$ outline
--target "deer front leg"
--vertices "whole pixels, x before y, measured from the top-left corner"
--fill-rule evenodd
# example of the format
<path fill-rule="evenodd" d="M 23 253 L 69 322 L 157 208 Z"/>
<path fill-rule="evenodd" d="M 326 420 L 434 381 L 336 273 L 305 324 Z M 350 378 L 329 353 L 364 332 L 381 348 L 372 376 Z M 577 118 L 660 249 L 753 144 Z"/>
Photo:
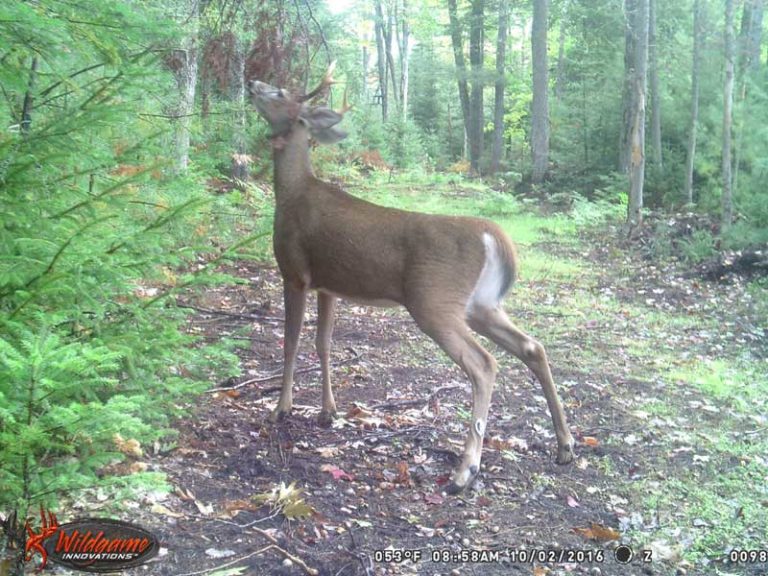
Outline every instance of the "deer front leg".
<path fill-rule="evenodd" d="M 319 425 L 329 426 L 336 416 L 336 407 L 331 385 L 330 366 L 330 351 L 336 301 L 336 296 L 318 291 L 318 320 L 316 340 L 316 348 L 320 360 L 322 377 L 322 408 L 318 418 Z"/>
<path fill-rule="evenodd" d="M 300 334 L 303 323 L 306 297 L 306 290 L 297 288 L 284 281 L 285 324 L 284 329 L 284 366 L 282 387 L 278 403 L 270 418 L 273 423 L 282 419 L 292 411 L 292 392 L 293 378 Z"/>

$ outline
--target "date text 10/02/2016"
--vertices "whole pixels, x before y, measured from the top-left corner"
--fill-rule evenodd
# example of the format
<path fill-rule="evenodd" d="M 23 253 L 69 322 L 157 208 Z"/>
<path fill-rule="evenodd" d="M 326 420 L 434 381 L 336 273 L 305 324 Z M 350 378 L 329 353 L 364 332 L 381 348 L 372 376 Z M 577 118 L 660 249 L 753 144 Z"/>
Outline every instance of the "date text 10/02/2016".
<path fill-rule="evenodd" d="M 415 562 L 429 558 L 432 562 L 453 563 L 487 563 L 500 562 L 505 560 L 514 563 L 549 562 L 576 563 L 602 563 L 605 559 L 605 551 L 598 549 L 593 550 L 575 549 L 519 549 L 511 548 L 504 550 L 492 550 L 466 549 L 454 550 L 442 548 L 437 548 L 430 550 L 390 548 L 373 552 L 373 561 L 380 563 L 400 563 L 410 561 Z"/>

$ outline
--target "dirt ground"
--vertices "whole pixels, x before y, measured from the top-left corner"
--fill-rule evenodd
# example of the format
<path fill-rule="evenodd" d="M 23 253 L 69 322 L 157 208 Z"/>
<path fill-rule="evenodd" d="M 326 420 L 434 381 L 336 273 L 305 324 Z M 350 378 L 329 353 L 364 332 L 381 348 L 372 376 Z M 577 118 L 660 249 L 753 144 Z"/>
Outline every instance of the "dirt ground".
<path fill-rule="evenodd" d="M 635 416 L 638 401 L 650 394 L 675 402 L 709 402 L 693 389 L 663 389 L 660 385 L 625 377 L 611 369 L 582 371 L 577 362 L 553 362 L 553 371 L 577 445 L 577 461 L 564 467 L 554 464 L 552 426 L 539 385 L 520 362 L 489 346 L 501 365 L 487 429 L 481 477 L 470 490 L 454 498 L 442 492 L 466 432 L 471 395 L 466 379 L 416 327 L 404 311 L 339 304 L 332 354 L 336 400 L 341 417 L 331 429 L 318 426 L 319 366 L 314 350 L 314 299 L 310 300 L 298 362 L 293 415 L 281 425 L 270 425 L 266 419 L 277 398 L 283 341 L 281 284 L 277 270 L 244 262 L 227 270 L 249 283 L 212 290 L 186 304 L 196 309 L 190 328 L 210 339 L 228 336 L 242 341 L 243 377 L 217 385 L 226 389 L 203 395 L 188 416 L 176 424 L 181 432 L 174 450 L 154 456 L 150 468 L 165 472 L 176 490 L 163 501 L 147 505 L 137 520 L 158 533 L 164 547 L 157 561 L 133 572 L 162 575 L 217 574 L 255 574 L 344 576 L 398 574 L 443 575 L 549 574 L 638 575 L 697 574 L 698 570 L 649 545 L 630 541 L 635 555 L 629 565 L 619 565 L 613 555 L 626 530 L 641 519 L 630 489 L 633 482 L 654 477 L 662 482 L 691 466 L 690 452 L 666 453 L 663 429 Z M 595 290 L 610 287 L 619 299 L 639 300 L 638 281 L 649 291 L 664 279 L 650 270 L 628 276 L 611 272 L 626 267 L 621 251 L 603 241 L 589 256 L 602 271 Z M 662 296 L 672 308 L 695 304 L 696 298 L 681 287 Z M 690 425 L 716 426 L 717 414 L 695 409 L 689 416 Z M 610 352 L 615 333 L 592 330 L 590 343 Z M 565 344 L 529 329 L 552 349 Z M 706 291 L 734 291 L 733 286 L 707 285 Z M 760 574 L 740 565 L 731 574 Z M 611 442 L 633 434 L 637 442 Z M 514 319 L 514 298 L 505 303 Z M 749 321 L 740 322 L 747 336 Z"/>

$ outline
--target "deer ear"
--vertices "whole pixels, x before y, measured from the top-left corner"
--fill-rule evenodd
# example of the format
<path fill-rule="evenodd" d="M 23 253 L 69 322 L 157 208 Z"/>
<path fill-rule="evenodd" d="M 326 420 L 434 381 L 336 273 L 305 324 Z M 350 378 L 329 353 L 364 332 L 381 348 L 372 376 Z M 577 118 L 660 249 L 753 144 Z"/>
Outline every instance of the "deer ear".
<path fill-rule="evenodd" d="M 342 140 L 348 136 L 347 132 L 338 129 L 333 127 L 329 127 L 321 130 L 309 130 L 315 140 L 322 144 L 333 144 Z"/>
<path fill-rule="evenodd" d="M 314 107 L 303 110 L 300 116 L 304 121 L 310 130 L 320 130 L 327 129 L 341 122 L 343 118 L 341 114 L 325 107 Z"/>

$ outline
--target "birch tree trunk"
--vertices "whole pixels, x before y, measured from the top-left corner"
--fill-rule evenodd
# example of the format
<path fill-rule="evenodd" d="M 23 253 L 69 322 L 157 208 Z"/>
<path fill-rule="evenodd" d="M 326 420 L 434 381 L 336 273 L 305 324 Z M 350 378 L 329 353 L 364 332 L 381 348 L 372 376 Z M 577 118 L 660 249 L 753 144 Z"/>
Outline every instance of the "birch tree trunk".
<path fill-rule="evenodd" d="M 448 0 L 448 6 L 451 38 L 455 64 L 457 71 L 457 80 L 463 120 L 465 148 L 466 149 L 470 131 L 470 105 L 469 92 L 467 80 L 467 70 L 463 47 L 461 26 L 458 19 L 457 8 L 457 0 Z"/>
<path fill-rule="evenodd" d="M 388 80 L 386 60 L 386 53 L 384 43 L 384 21 L 383 10 L 381 0 L 376 0 L 375 5 L 375 11 L 376 15 L 375 24 L 375 30 L 377 53 L 377 67 L 379 79 L 379 85 L 380 99 L 382 114 L 382 120 L 386 122 L 388 115 Z"/>
<path fill-rule="evenodd" d="M 734 0 L 725 0 L 725 24 L 724 35 L 725 71 L 723 117 L 722 170 L 721 227 L 725 229 L 731 225 L 733 217 L 732 188 L 732 134 L 733 112 L 734 68 L 734 36 L 733 32 L 734 16 Z"/>
<path fill-rule="evenodd" d="M 185 23 L 185 35 L 181 41 L 181 46 L 172 51 L 168 62 L 177 87 L 177 101 L 170 109 L 168 114 L 172 119 L 172 144 L 174 160 L 173 165 L 173 171 L 177 174 L 186 172 L 189 162 L 190 130 L 194 108 L 197 79 L 197 49 L 199 30 L 199 0 L 189 0 L 183 3 L 183 11 L 177 18 Z"/>
<path fill-rule="evenodd" d="M 636 16 L 638 0 L 624 0 L 625 45 L 624 60 L 624 83 L 622 97 L 622 115 L 623 119 L 621 127 L 619 147 L 618 170 L 624 174 L 628 174 L 631 154 L 631 129 L 633 118 L 633 112 L 636 107 L 634 101 L 636 94 L 634 83 L 635 72 Z"/>
<path fill-rule="evenodd" d="M 748 95 L 750 78 L 759 66 L 763 13 L 763 0 L 745 0 L 738 43 L 739 49 L 736 85 L 737 99 L 735 114 L 737 118 L 737 123 L 734 147 L 733 178 L 732 188 L 734 195 L 737 191 L 743 151 L 743 137 L 745 120 L 749 115 L 749 106 Z"/>
<path fill-rule="evenodd" d="M 397 106 L 399 99 L 399 93 L 397 85 L 397 78 L 394 57 L 392 51 L 394 17 L 391 9 L 388 10 L 386 27 L 383 27 L 385 51 L 386 55 L 386 60 L 389 71 L 388 75 L 391 81 L 392 86 L 392 90 L 390 93 Z"/>
<path fill-rule="evenodd" d="M 505 68 L 505 59 L 508 12 L 508 0 L 499 0 L 499 18 L 496 55 L 496 70 L 494 112 L 494 129 L 492 155 L 490 172 L 495 173 L 499 171 L 503 148 L 504 124 L 504 93 L 506 81 L 504 72 Z"/>
<path fill-rule="evenodd" d="M 407 117 L 409 81 L 409 52 L 410 32 L 407 14 L 407 0 L 402 0 L 402 10 L 400 22 L 400 31 L 401 29 L 399 50 L 400 60 L 400 99 L 402 119 L 404 122 Z"/>
<path fill-rule="evenodd" d="M 661 108 L 659 78 L 658 51 L 656 31 L 657 7 L 658 0 L 649 0 L 649 75 L 651 99 L 651 129 L 653 156 L 653 161 L 656 168 L 659 172 L 663 171 L 662 144 L 661 115 Z"/>
<path fill-rule="evenodd" d="M 631 230 L 642 224 L 643 193 L 645 164 L 645 119 L 647 82 L 648 44 L 649 14 L 648 0 L 637 0 L 633 29 L 635 33 L 634 46 L 633 105 L 629 135 L 630 148 L 629 163 L 630 191 L 628 209 L 628 223 Z"/>
<path fill-rule="evenodd" d="M 688 140 L 686 156 L 686 168 L 684 190 L 685 197 L 688 204 L 693 204 L 693 176 L 697 137 L 697 129 L 699 109 L 699 77 L 701 62 L 701 37 L 702 33 L 701 10 L 701 0 L 694 0 L 694 16 L 693 39 L 691 97 L 691 101 Z"/>
<path fill-rule="evenodd" d="M 471 170 L 478 175 L 482 172 L 480 164 L 483 151 L 483 126 L 484 122 L 483 107 L 483 62 L 484 0 L 473 0 L 471 6 L 470 41 L 470 62 L 472 70 L 472 83 L 470 107 L 470 124 L 471 128 L 469 132 L 470 158 Z"/>
<path fill-rule="evenodd" d="M 560 17 L 559 26 L 558 49 L 558 56 L 556 68 L 555 89 L 555 97 L 558 102 L 561 102 L 565 87 L 565 52 L 566 30 L 566 24 L 568 13 L 568 0 L 564 0 L 562 7 L 562 11 Z"/>
<path fill-rule="evenodd" d="M 547 35 L 548 17 L 548 0 L 533 0 L 532 41 L 533 92 L 532 109 L 531 143 L 532 161 L 532 182 L 535 184 L 543 182 L 548 170 L 549 154 L 549 124 L 548 79 Z"/>
<path fill-rule="evenodd" d="M 239 38 L 234 37 L 232 60 L 230 67 L 231 76 L 229 82 L 230 98 L 233 109 L 233 148 L 231 177 L 239 189 L 244 189 L 244 185 L 248 180 L 250 159 L 247 153 L 246 118 L 245 83 L 245 46 Z"/>

